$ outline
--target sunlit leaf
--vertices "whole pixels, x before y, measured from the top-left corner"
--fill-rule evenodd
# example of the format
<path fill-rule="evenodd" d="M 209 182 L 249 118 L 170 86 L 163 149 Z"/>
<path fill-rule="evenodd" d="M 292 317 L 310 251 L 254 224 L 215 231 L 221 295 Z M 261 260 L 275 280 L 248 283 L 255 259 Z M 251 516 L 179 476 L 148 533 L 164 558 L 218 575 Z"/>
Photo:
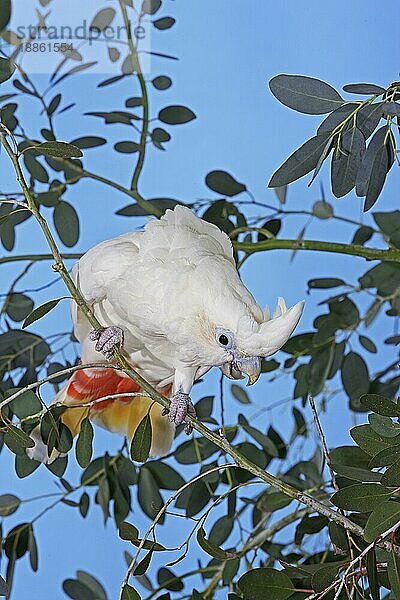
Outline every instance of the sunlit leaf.
<path fill-rule="evenodd" d="M 35 146 L 35 151 L 36 151 L 42 154 L 58 158 L 67 158 L 82 157 L 83 154 L 79 148 L 69 143 L 57 141 L 47 141 L 39 144 Z"/>

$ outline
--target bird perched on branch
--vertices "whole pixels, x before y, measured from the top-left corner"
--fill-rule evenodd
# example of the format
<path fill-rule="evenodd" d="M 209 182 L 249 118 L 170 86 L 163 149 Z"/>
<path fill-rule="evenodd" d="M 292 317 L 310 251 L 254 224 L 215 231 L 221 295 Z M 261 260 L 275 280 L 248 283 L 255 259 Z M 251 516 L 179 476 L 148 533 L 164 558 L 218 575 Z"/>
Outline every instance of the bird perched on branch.
<path fill-rule="evenodd" d="M 134 369 L 162 394 L 171 399 L 169 414 L 165 416 L 162 407 L 142 392 L 137 384 L 122 372 L 112 368 L 89 368 L 76 371 L 54 400 L 69 407 L 61 418 L 74 435 L 78 433 L 82 419 L 89 413 L 91 420 L 111 431 L 132 437 L 142 418 L 150 412 L 152 427 L 151 456 L 163 456 L 169 452 L 177 425 L 181 424 L 187 415 L 196 415 L 189 395 L 194 383 L 212 367 L 217 365 L 228 378 L 241 379 L 246 373 L 249 386 L 257 381 L 261 370 L 261 358 L 275 354 L 287 340 L 297 325 L 303 309 L 303 301 L 288 310 L 283 299 L 279 298 L 275 314 L 270 318 L 268 307 L 263 311 L 240 280 L 235 263 L 231 241 L 218 227 L 199 218 L 189 208 L 178 205 L 159 219 L 150 220 L 143 231 L 128 233 L 99 244 L 87 252 L 74 267 L 73 278 L 84 298 L 103 327 L 95 332 L 76 304 L 72 300 L 72 314 L 75 336 L 80 341 L 82 363 L 106 362 L 112 359 L 112 349 L 120 346 Z M 35 447 L 28 451 L 30 456 L 46 462 L 54 460 L 55 454 L 48 458 L 46 446 L 38 440 Z"/>

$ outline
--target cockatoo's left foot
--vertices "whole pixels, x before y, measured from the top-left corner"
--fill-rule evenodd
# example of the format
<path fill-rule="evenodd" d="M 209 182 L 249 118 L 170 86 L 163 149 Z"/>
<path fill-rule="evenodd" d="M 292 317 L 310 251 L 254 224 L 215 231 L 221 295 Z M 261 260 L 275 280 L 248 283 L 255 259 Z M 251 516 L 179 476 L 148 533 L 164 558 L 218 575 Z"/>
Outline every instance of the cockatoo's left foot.
<path fill-rule="evenodd" d="M 116 347 L 120 348 L 122 346 L 124 339 L 124 334 L 122 328 L 115 326 L 104 328 L 100 328 L 91 332 L 89 336 L 92 341 L 96 341 L 95 350 L 104 354 L 108 361 L 113 358 L 113 351 Z"/>
<path fill-rule="evenodd" d="M 196 416 L 196 412 L 189 395 L 180 391 L 174 394 L 171 398 L 171 401 L 169 411 L 165 409 L 162 414 L 168 414 L 169 421 L 177 426 L 183 422 L 187 415 L 194 417 Z M 192 428 L 191 428 L 190 424 L 186 424 L 185 431 L 187 434 L 191 433 Z"/>

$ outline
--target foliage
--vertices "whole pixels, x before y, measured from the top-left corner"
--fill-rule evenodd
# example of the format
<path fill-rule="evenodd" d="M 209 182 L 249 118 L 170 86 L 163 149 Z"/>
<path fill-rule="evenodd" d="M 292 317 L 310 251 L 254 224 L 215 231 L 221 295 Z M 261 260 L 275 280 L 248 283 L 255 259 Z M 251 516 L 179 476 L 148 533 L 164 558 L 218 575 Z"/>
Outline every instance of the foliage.
<path fill-rule="evenodd" d="M 89 133 L 68 141 L 57 140 L 58 122 L 68 123 L 75 105 L 65 100 L 64 82 L 93 67 L 81 54 L 66 54 L 41 92 L 33 77 L 22 69 L 18 51 L 0 59 L 2 142 L 23 187 L 15 194 L 2 194 L 0 209 L 0 240 L 5 252 L 0 263 L 24 264 L 2 299 L 0 343 L 1 438 L 4 452 L 15 454 L 15 473 L 23 480 L 41 466 L 27 457 L 26 450 L 33 446 L 32 431 L 38 424 L 47 447 L 66 454 L 47 467 L 60 486 L 49 507 L 77 511 L 84 520 L 98 505 L 104 523 L 114 521 L 119 537 L 126 543 L 127 574 L 121 574 L 120 599 L 185 597 L 200 600 L 221 592 L 231 599 L 348 597 L 378 598 L 383 589 L 400 594 L 400 551 L 397 529 L 400 522 L 400 407 L 396 398 L 399 382 L 397 359 L 371 373 L 367 356 L 379 352 L 378 342 L 366 333 L 376 319 L 396 324 L 400 313 L 400 211 L 373 213 L 368 225 L 350 220 L 354 233 L 350 244 L 306 239 L 309 220 L 335 222 L 346 220 L 325 197 L 316 201 L 312 211 L 286 209 L 287 185 L 313 170 L 312 182 L 331 153 L 331 189 L 337 198 L 355 191 L 367 211 L 377 202 L 396 157 L 396 132 L 400 116 L 400 83 L 383 87 L 368 83 L 345 85 L 344 92 L 367 97 L 362 100 L 345 100 L 331 85 L 308 76 L 278 75 L 270 81 L 270 90 L 283 104 L 304 114 L 327 115 L 314 136 L 297 149 L 274 174 L 269 184 L 276 192 L 275 205 L 255 200 L 247 185 L 225 170 L 213 169 L 204 177 L 210 199 L 184 203 L 231 236 L 239 268 L 252 253 L 280 249 L 319 251 L 337 252 L 372 260 L 356 282 L 329 275 L 308 280 L 308 293 L 323 294 L 312 328 L 292 337 L 277 357 L 263 362 L 262 376 L 270 380 L 283 375 L 292 391 L 292 435 L 269 426 L 257 428 L 251 415 L 252 396 L 240 385 L 232 384 L 230 393 L 243 409 L 236 422 L 225 424 L 217 405 L 225 399 L 207 395 L 196 402 L 195 434 L 183 441 L 179 427 L 172 457 L 150 461 L 151 423 L 147 414 L 140 424 L 129 448 L 126 441 L 118 453 L 93 456 L 94 427 L 85 415 L 76 442 L 61 419 L 63 407 L 44 403 L 40 385 L 58 388 L 79 365 L 73 351 L 76 341 L 70 332 L 48 338 L 25 328 L 40 331 L 43 317 L 58 307 L 61 298 L 50 297 L 38 306 L 34 292 L 19 290 L 25 273 L 43 260 L 56 258 L 53 268 L 66 283 L 69 274 L 63 262 L 80 254 L 59 253 L 47 223 L 52 221 L 60 247 L 74 248 L 80 240 L 80 210 L 67 199 L 86 179 L 110 187 L 129 199 L 115 214 L 126 217 L 159 216 L 182 200 L 166 197 L 143 198 L 140 181 L 147 153 L 164 151 L 178 127 L 197 119 L 194 110 L 181 104 L 167 105 L 155 114 L 150 113 L 149 94 L 161 94 L 174 84 L 164 73 L 146 82 L 140 67 L 139 42 L 128 29 L 127 54 L 109 47 L 109 61 L 119 62 L 120 74 L 98 82 L 97 87 L 121 86 L 121 104 L 114 109 L 85 112 L 82 121 Z M 0 497 L 0 514 L 4 521 L 3 545 L 6 567 L 0 582 L 0 595 L 10 595 L 21 558 L 28 554 L 32 570 L 37 571 L 42 546 L 36 536 L 36 520 L 46 516 L 48 508 L 24 523 L 19 520 L 20 507 L 29 500 L 6 489 Z M 339 392 L 347 394 L 350 412 L 363 413 L 365 423 L 352 428 L 353 446 L 340 446 L 328 451 L 317 413 Z M 96 577 L 80 569 L 74 578 L 62 573 L 66 597 L 93 600 L 116 598 L 116 590 L 106 591 Z M 88 168 L 90 152 L 108 152 L 116 161 L 131 156 L 131 185 L 127 187 Z M 41 226 L 52 253 L 21 256 L 14 254 L 15 240 L 27 220 Z M 161 0 L 143 0 L 138 20 L 149 19 L 157 31 L 168 31 L 175 23 Z M 190 532 L 169 549 L 158 541 L 160 527 L 172 527 L 171 507 L 184 518 Z M 116 11 L 104 4 L 95 15 L 87 15 L 92 30 L 105 28 L 116 19 Z M 24 117 L 24 102 L 39 104 L 43 110 L 40 132 L 31 131 L 32 123 Z M 0 30 L 19 47 L 8 27 L 12 13 L 10 0 L 0 0 Z M 297 451 L 314 427 L 319 431 L 318 448 L 298 459 Z M 300 225 L 297 240 L 281 238 L 282 222 L 294 215 Z M 133 497 L 150 524 L 147 531 L 139 531 L 132 511 Z M 72 483 L 64 477 L 67 464 L 75 459 L 81 471 L 79 482 Z M 119 0 L 119 10 L 124 20 L 134 8 L 131 0 Z M 103 136 L 91 136 L 89 120 L 102 120 Z M 318 410 L 313 410 L 314 424 L 307 421 L 309 396 L 317 398 Z M 198 560 L 193 570 L 186 559 L 194 546 Z M 400 340 L 396 332 L 384 342 L 393 348 Z M 114 142 L 109 127 L 116 129 L 121 138 Z M 246 208 L 250 204 L 259 211 L 256 217 Z M 162 567 L 152 566 L 161 555 Z"/>

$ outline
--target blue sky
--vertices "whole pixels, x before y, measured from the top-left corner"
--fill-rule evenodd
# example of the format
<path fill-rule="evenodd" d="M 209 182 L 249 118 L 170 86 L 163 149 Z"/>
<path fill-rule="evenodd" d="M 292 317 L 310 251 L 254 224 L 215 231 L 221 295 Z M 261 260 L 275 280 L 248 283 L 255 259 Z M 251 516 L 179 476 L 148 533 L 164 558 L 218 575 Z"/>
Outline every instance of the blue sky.
<path fill-rule="evenodd" d="M 282 106 L 268 91 L 268 80 L 278 73 L 304 74 L 322 79 L 336 86 L 363 81 L 386 85 L 399 78 L 399 6 L 393 0 L 380 3 L 369 0 L 309 2 L 249 0 L 164 0 L 161 16 L 172 15 L 178 22 L 169 32 L 153 33 L 153 49 L 177 56 L 179 61 L 153 60 L 151 77 L 167 73 L 175 84 L 166 92 L 151 91 L 151 114 L 168 104 L 186 104 L 198 115 L 189 125 L 171 127 L 172 141 L 167 144 L 167 152 L 149 150 L 141 182 L 144 197 L 173 197 L 185 202 L 214 197 L 204 184 L 205 174 L 214 169 L 225 169 L 245 184 L 259 201 L 274 203 L 274 193 L 265 186 L 272 173 L 295 148 L 312 135 L 320 119 L 298 114 Z M 26 558 L 18 563 L 14 598 L 35 600 L 64 599 L 60 583 L 79 569 L 87 570 L 102 581 L 113 599 L 125 569 L 122 552 L 128 546 L 117 540 L 113 523 L 102 528 L 99 507 L 93 507 L 84 522 L 73 508 L 58 507 L 37 523 L 40 569 L 36 575 L 31 572 Z M 311 328 L 322 293 L 305 296 L 308 278 L 333 275 L 354 283 L 367 267 L 363 259 L 300 252 L 292 263 L 287 250 L 253 256 L 245 265 L 241 275 L 261 305 L 272 304 L 280 294 L 291 304 L 306 297 L 306 307 L 299 331 Z M 96 182 L 84 181 L 65 196 L 79 212 L 82 231 L 77 251 L 83 251 L 98 242 L 140 225 L 139 221 L 112 215 L 130 200 Z M 80 111 L 121 109 L 126 95 L 136 95 L 129 82 L 94 92 L 98 76 L 82 75 L 65 85 L 65 104 L 75 100 L 78 107 L 64 116 L 56 127 L 58 139 L 68 140 L 83 135 L 101 135 L 105 132 L 97 119 L 79 116 Z M 25 498 L 56 489 L 54 477 L 42 468 L 27 480 L 16 481 L 9 456 L 2 455 L 2 493 L 12 492 Z M 86 152 L 88 168 L 128 184 L 133 156 L 116 154 L 110 145 Z M 338 397 L 322 418 L 330 445 L 346 442 L 352 418 L 346 411 L 346 399 Z M 254 404 L 245 415 L 254 414 L 259 408 L 291 396 L 292 379 L 282 378 L 272 384 L 265 378 L 249 391 Z M 371 217 L 361 215 L 361 202 L 353 193 L 339 200 L 330 197 L 328 172 L 323 169 L 320 179 L 324 182 L 327 200 L 333 203 L 335 213 L 370 222 Z M 352 228 L 347 225 L 314 220 L 306 233 L 309 238 L 351 241 Z M 310 209 L 321 193 L 317 182 L 310 190 L 303 179 L 289 189 L 287 209 Z M 33 331 L 48 334 L 71 328 L 66 301 Z M 16 253 L 47 250 L 37 231 L 29 224 L 19 228 Z M 270 420 L 289 439 L 292 425 L 288 426 L 287 405 L 262 415 L 256 422 L 263 429 Z M 399 172 L 393 168 L 378 210 L 393 210 L 398 203 Z M 19 289 L 36 287 L 54 278 L 48 264 L 33 269 Z M 121 440 L 97 430 L 96 447 L 99 453 L 118 448 Z M 194 399 L 217 391 L 218 374 L 210 374 L 204 383 L 194 389 Z M 38 106 L 25 115 L 25 129 L 32 134 L 42 126 Z M 2 157 L 1 191 L 15 191 L 15 182 Z M 296 237 L 305 220 L 285 219 L 283 237 Z M 390 346 L 368 361 L 372 371 L 392 360 Z M 59 284 L 36 296 L 38 304 L 66 293 Z M 227 384 L 226 419 L 232 423 L 241 407 L 229 397 Z M 45 506 L 37 503 L 15 513 L 15 522 L 20 522 Z M 371 329 L 379 343 L 391 332 L 381 320 Z M 127 131 L 116 125 L 105 130 L 114 140 L 127 139 Z M 132 519 L 142 530 L 148 523 L 135 509 Z M 303 450 L 303 457 L 308 458 L 313 448 L 312 437 Z M 79 472 L 71 467 L 67 477 L 76 482 Z M 45 76 L 35 78 L 39 86 L 45 86 Z M 161 538 L 168 541 L 172 533 L 161 531 Z M 11 278 L 15 273 L 15 265 L 6 270 Z M 69 11 L 64 2 L 58 10 Z M 175 536 L 176 524 L 169 523 Z"/>

